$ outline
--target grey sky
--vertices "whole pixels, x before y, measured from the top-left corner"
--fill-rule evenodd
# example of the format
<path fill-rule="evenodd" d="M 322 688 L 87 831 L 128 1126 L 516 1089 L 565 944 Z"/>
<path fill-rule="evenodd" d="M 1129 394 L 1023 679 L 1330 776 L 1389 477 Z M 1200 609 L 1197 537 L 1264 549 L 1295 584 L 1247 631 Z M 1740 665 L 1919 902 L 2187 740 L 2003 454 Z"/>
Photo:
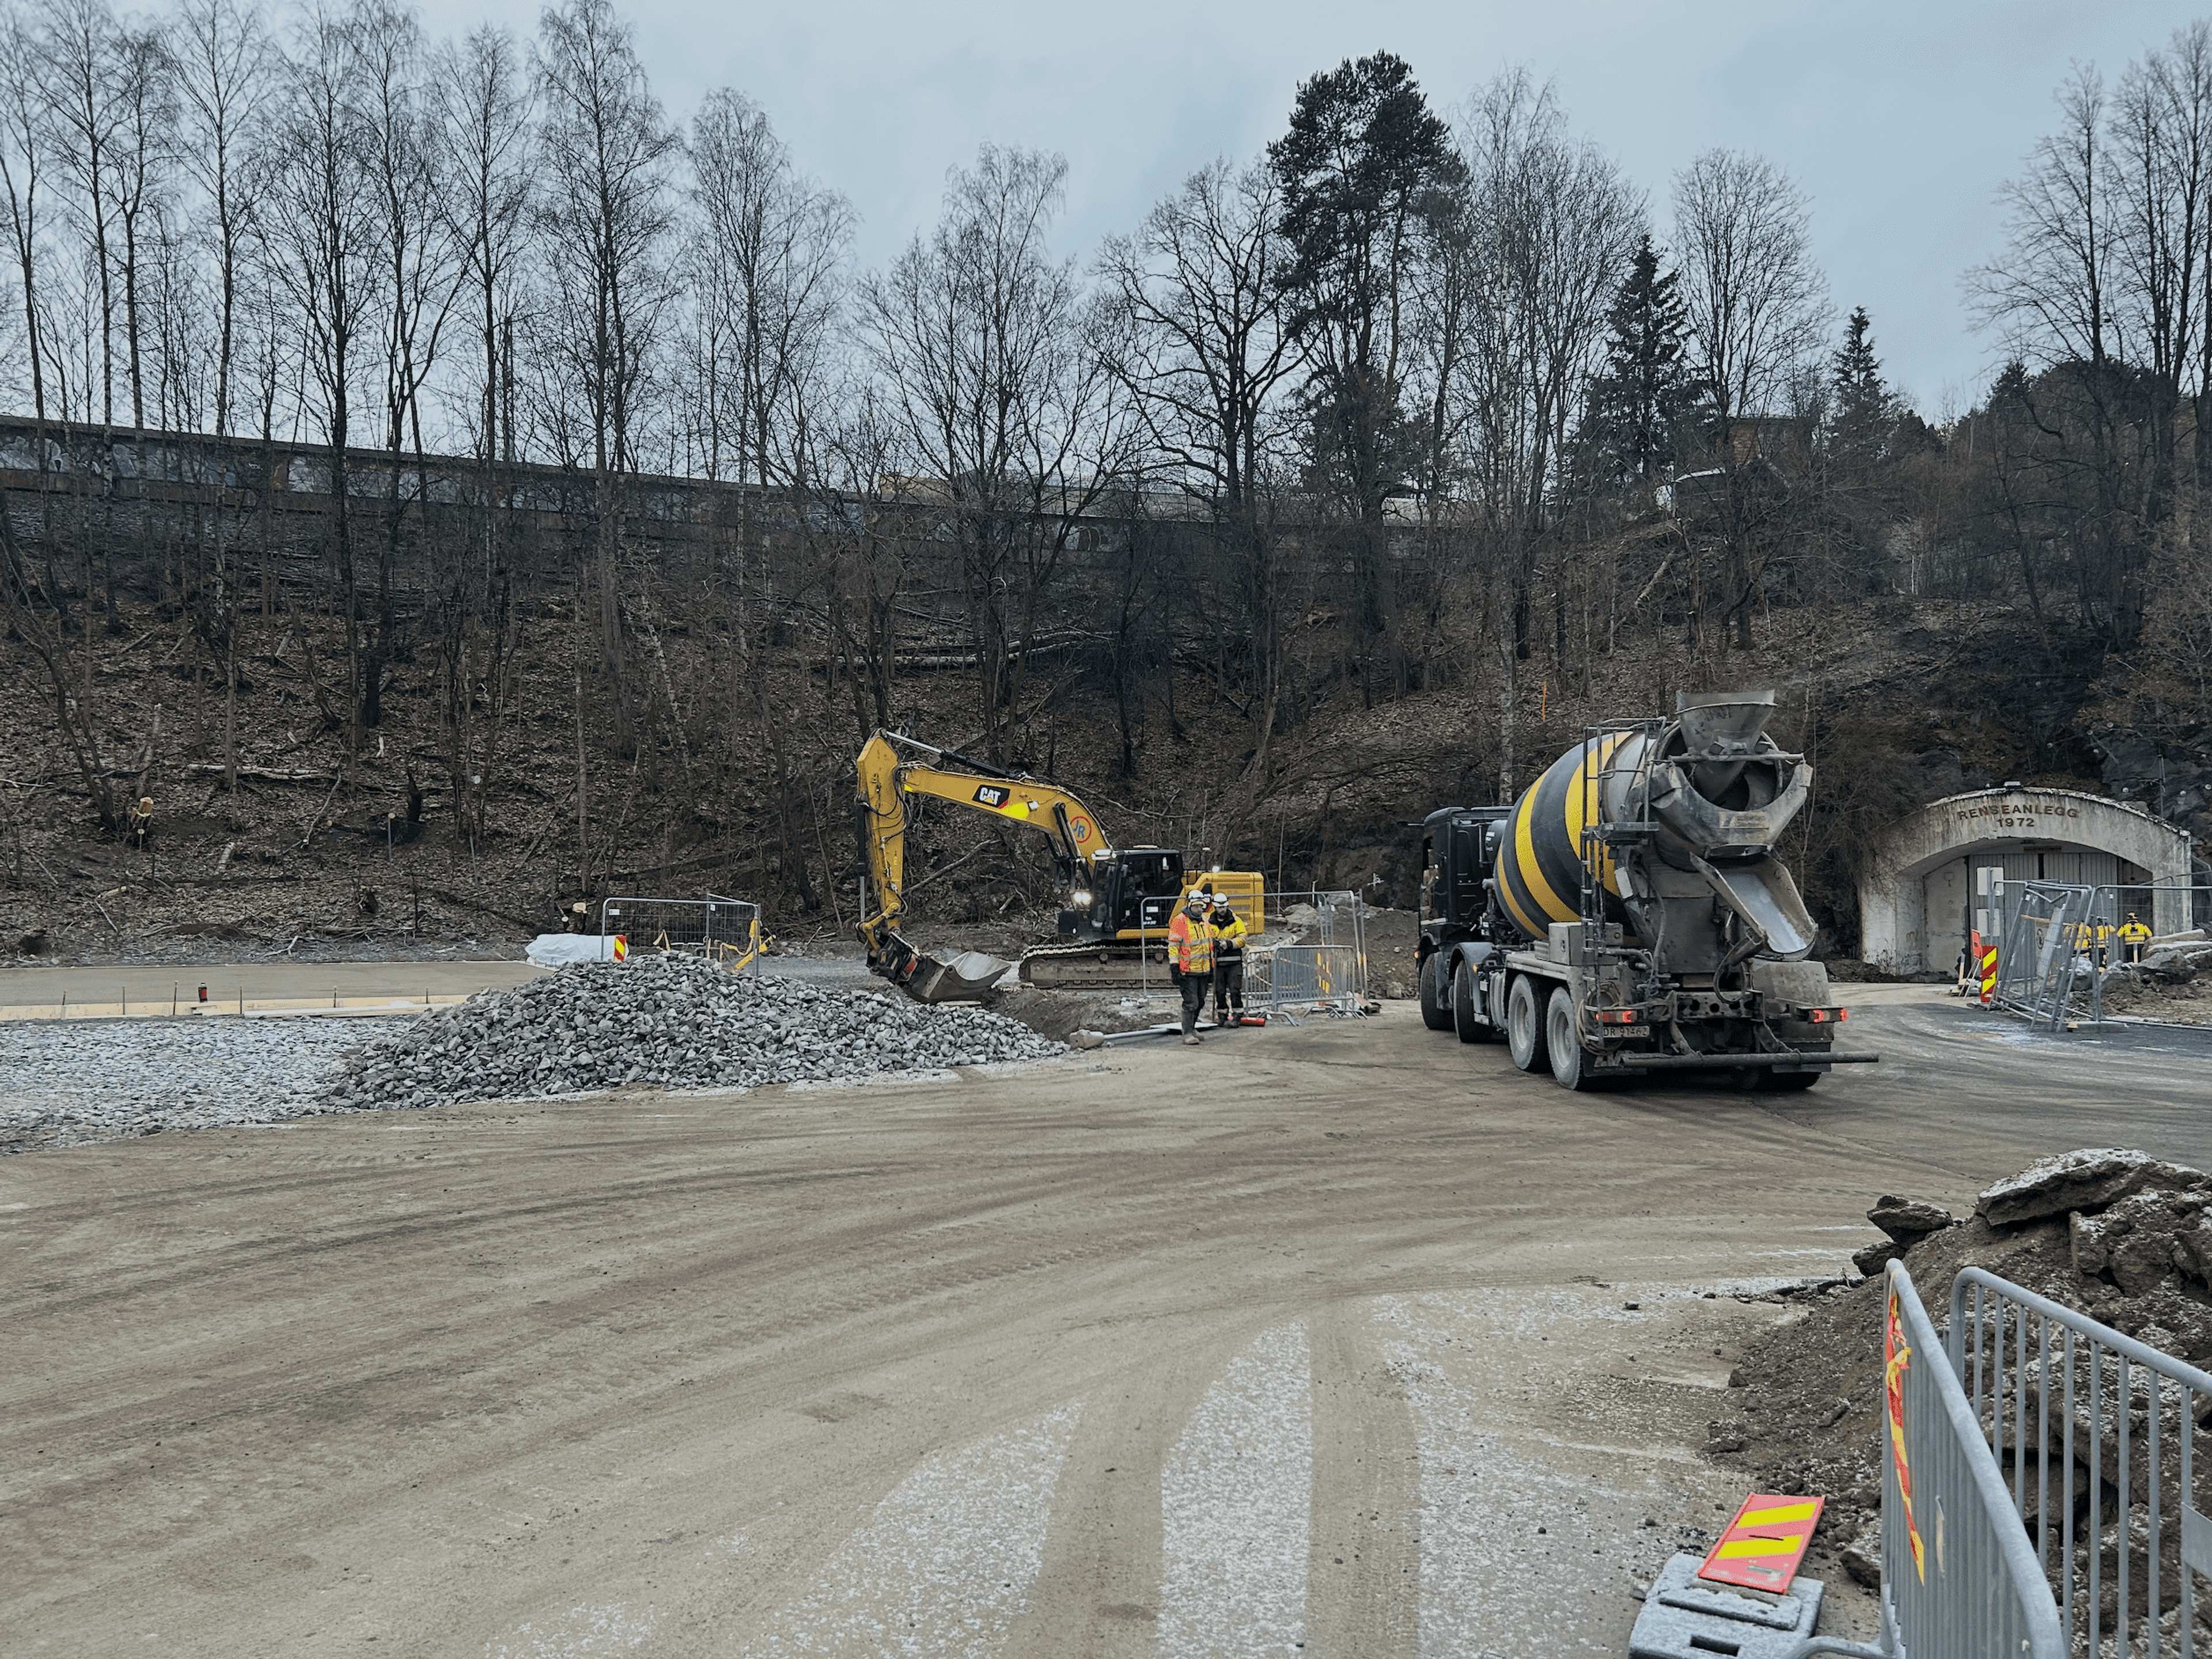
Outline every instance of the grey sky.
<path fill-rule="evenodd" d="M 1514 64 L 1554 82 L 1574 127 L 1607 147 L 1650 197 L 1662 234 L 1672 173 L 1714 145 L 1760 151 L 1791 173 L 1814 198 L 1814 234 L 1840 313 L 1866 305 L 1886 368 L 1931 419 L 1973 400 L 1990 376 L 1990 346 L 1972 333 L 1959 300 L 1960 272 L 1998 249 L 1997 186 L 2052 121 L 2051 94 L 2072 59 L 2095 60 L 2111 80 L 2129 59 L 2209 6 L 2205 0 L 1875 0 L 1842 6 L 1740 0 L 1367 4 L 1134 0 L 1075 7 L 981 0 L 958 4 L 820 0 L 775 8 L 629 0 L 647 70 L 671 114 L 687 118 L 705 89 L 732 84 L 764 106 L 803 169 L 847 193 L 860 212 L 860 258 L 882 264 L 934 216 L 947 167 L 971 160 L 982 140 L 1063 152 L 1072 167 L 1056 250 L 1087 259 L 1102 234 L 1132 228 L 1151 204 L 1217 153 L 1247 159 L 1282 131 L 1298 82 L 1345 58 L 1386 47 L 1407 58 L 1440 109 Z M 533 0 L 496 0 L 485 13 L 527 33 L 538 14 Z M 434 32 L 467 27 L 471 10 L 432 10 Z"/>

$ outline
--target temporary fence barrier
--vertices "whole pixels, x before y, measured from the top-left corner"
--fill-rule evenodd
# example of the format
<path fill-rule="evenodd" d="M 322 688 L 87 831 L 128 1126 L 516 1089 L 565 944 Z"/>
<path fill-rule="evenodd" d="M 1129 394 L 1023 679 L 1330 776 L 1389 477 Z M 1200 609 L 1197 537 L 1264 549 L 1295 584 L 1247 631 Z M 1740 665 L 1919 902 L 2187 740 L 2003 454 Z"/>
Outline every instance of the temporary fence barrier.
<path fill-rule="evenodd" d="M 2123 935 L 2136 918 L 2155 914 L 2165 926 L 2193 920 L 2193 927 L 2152 936 L 2154 940 L 2205 931 L 2212 913 L 2212 887 L 2185 887 L 2166 884 L 2099 886 L 2033 880 L 2004 884 L 1997 896 L 2001 927 L 1997 970 L 1990 1002 L 2056 1030 L 2069 1019 L 2106 1020 L 2105 992 L 2116 972 L 2124 969 L 2143 945 Z"/>
<path fill-rule="evenodd" d="M 2009 1502 L 2039 1571 L 2055 1589 L 2062 1629 L 2073 1651 L 2106 1659 L 2173 1654 L 2190 1659 L 2200 1650 L 2195 1574 L 2212 1571 L 2212 1529 L 2200 1491 L 2193 1441 L 2212 1408 L 2212 1376 L 2080 1313 L 1972 1267 L 1957 1275 L 1950 1295 L 1949 1359 L 1992 1460 L 2010 1470 Z"/>
<path fill-rule="evenodd" d="M 754 903 L 710 894 L 696 900 L 611 896 L 600 902 L 599 935 L 624 935 L 632 955 L 653 951 L 694 954 L 739 972 L 757 969 L 762 938 L 760 907 Z"/>
<path fill-rule="evenodd" d="M 2063 1022 L 2074 981 L 2076 938 L 2094 935 L 2094 924 L 2090 916 L 2090 890 L 2051 882 L 2007 883 L 2002 899 L 2002 927 L 1993 1004 L 2025 1016 L 2032 1023 L 2057 1026 Z"/>
<path fill-rule="evenodd" d="M 1948 1354 L 1902 1263 L 1887 1265 L 1884 1319 L 1884 1380 L 1881 1416 L 1882 1451 L 1881 1638 L 1875 1645 L 1815 1636 L 1788 1650 L 1788 1659 L 1828 1656 L 1862 1659 L 2064 1659 L 2069 1654 L 2057 1607 L 1998 1462 L 1960 1380 L 1956 1350 Z"/>
<path fill-rule="evenodd" d="M 1253 951 L 1248 957 L 1246 994 L 1248 1006 L 1277 1012 L 1301 1007 L 1350 1009 L 1363 995 L 1358 951 L 1351 945 L 1284 945 Z"/>

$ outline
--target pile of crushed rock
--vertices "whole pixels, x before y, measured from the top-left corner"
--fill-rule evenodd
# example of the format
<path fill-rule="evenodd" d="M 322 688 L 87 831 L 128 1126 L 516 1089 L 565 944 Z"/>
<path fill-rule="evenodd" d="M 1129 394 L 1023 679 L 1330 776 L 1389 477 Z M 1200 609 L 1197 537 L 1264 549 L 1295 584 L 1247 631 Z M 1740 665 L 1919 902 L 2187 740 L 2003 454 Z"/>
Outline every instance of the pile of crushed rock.
<path fill-rule="evenodd" d="M 1975 1265 L 2194 1364 L 2212 1362 L 2212 1175 L 2133 1151 L 2087 1148 L 2046 1158 L 1981 1192 L 1972 1215 L 1960 1220 L 1936 1205 L 1887 1194 L 1867 1213 L 1886 1237 L 1853 1256 L 1866 1279 L 1856 1286 L 1808 1287 L 1805 1316 L 1774 1328 L 1747 1351 L 1730 1378 L 1730 1414 L 1709 1425 L 1708 1452 L 1748 1470 L 1761 1491 L 1824 1493 L 1831 1499 L 1821 1528 L 1854 1577 L 1873 1583 L 1878 1558 L 1884 1267 L 1901 1258 L 1938 1328 L 1947 1324 L 1951 1282 L 1961 1267 Z"/>
<path fill-rule="evenodd" d="M 846 1082 L 953 1067 L 1042 1060 L 1065 1049 L 1019 1023 L 979 1007 L 927 1007 L 882 994 L 834 989 L 778 977 L 742 977 L 685 957 L 580 965 L 417 1018 L 350 1053 L 322 1096 L 325 1110 L 427 1107 L 468 1101 L 532 1098 L 634 1087 L 730 1089 L 801 1082 Z"/>

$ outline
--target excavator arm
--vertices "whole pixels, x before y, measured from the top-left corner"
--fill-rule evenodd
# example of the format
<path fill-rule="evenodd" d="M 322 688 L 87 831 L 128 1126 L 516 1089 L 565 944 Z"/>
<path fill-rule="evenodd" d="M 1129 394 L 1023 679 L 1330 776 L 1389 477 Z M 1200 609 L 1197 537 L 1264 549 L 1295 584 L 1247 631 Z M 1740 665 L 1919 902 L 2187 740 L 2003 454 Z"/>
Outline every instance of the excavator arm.
<path fill-rule="evenodd" d="M 945 963 L 924 955 L 898 934 L 907 892 L 903 866 L 907 794 L 927 795 L 1040 830 L 1052 838 L 1063 880 L 1079 888 L 1086 884 L 1093 856 L 1107 848 L 1097 816 L 1073 793 L 1033 778 L 878 730 L 864 746 L 857 760 L 856 823 L 860 860 L 868 883 L 859 932 L 867 948 L 870 966 L 926 1002 L 977 993 L 1006 966 L 972 951 Z M 902 758 L 901 748 L 913 751 L 916 758 Z"/>

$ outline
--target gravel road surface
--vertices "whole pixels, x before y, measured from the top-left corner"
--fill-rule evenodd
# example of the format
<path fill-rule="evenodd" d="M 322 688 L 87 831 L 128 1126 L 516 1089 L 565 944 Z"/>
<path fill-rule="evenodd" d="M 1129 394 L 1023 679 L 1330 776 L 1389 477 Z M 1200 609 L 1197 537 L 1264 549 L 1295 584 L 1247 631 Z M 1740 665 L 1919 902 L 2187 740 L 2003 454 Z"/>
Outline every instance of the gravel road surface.
<path fill-rule="evenodd" d="M 862 1089 L 592 1099 L 335 1117 L 79 1147 L 0 1162 L 0 1380 L 10 1408 L 0 1423 L 0 1607 L 10 1653 L 301 1656 L 378 1650 L 416 1655 L 1578 1655 L 1625 1651 L 1633 1579 L 1705 1539 L 1741 1492 L 1697 1454 L 1741 1344 L 1784 1310 L 1755 1293 L 1778 1280 L 1839 1271 L 1881 1191 L 1958 1205 L 2041 1152 L 2130 1144 L 2201 1166 L 2212 1158 L 2203 1043 L 2036 1038 L 1914 989 L 1859 994 L 1854 1039 L 1890 1057 L 1788 1097 L 1670 1087 L 1572 1097 L 1386 1004 L 1382 1017 L 1057 1059 L 1011 1075 Z"/>

